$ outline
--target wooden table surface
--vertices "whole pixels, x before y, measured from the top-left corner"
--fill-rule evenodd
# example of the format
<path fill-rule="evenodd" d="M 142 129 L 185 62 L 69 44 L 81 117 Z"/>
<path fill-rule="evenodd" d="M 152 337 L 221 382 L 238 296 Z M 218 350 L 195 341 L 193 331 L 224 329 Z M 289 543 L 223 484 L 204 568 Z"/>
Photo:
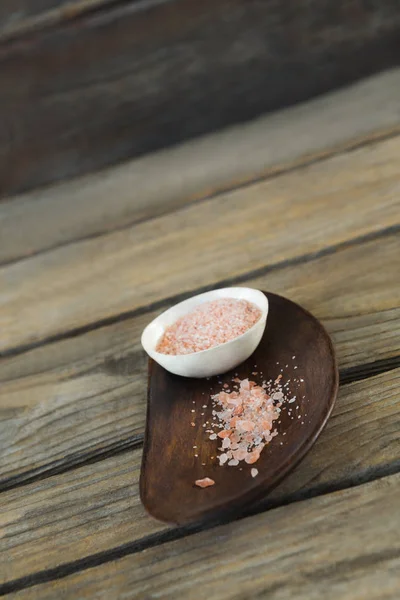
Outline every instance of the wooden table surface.
<path fill-rule="evenodd" d="M 82 178 L 0 202 L 0 436 L 1 593 L 15 599 L 119 598 L 268 599 L 398 599 L 400 595 L 400 117 L 400 70 L 392 70 L 347 89 L 225 131 Z M 150 518 L 139 503 L 138 486 L 146 403 L 146 359 L 139 343 L 142 328 L 155 314 L 190 294 L 228 284 L 250 285 L 287 296 L 313 312 L 325 324 L 336 346 L 341 382 L 337 404 L 323 434 L 301 465 L 261 502 L 230 523 L 194 528 L 174 528 Z"/>

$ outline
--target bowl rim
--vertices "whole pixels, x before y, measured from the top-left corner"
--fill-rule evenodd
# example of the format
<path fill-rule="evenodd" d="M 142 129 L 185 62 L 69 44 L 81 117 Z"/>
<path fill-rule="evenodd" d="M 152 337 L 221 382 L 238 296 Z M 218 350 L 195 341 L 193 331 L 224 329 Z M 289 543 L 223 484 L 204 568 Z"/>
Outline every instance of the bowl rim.
<path fill-rule="evenodd" d="M 218 288 L 197 294 L 189 297 L 173 305 L 161 313 L 145 326 L 141 336 L 141 344 L 145 351 L 151 356 L 150 352 L 157 357 L 163 357 L 169 359 L 180 359 L 187 357 L 199 356 L 209 352 L 233 343 L 247 335 L 264 321 L 264 328 L 268 316 L 269 308 L 269 303 L 267 295 L 257 288 L 236 286 L 230 287 Z M 174 309 L 187 302 L 203 296 L 211 295 L 216 292 L 227 292 L 235 290 L 244 290 L 252 292 L 258 292 L 264 303 L 265 307 L 260 306 L 254 302 L 246 300 L 255 304 L 261 311 L 261 316 L 252 326 L 243 333 L 232 339 L 216 345 L 204 350 L 183 354 L 167 354 L 158 352 L 152 348 L 149 351 L 143 341 L 147 330 L 166 314 Z M 179 316 L 176 320 L 189 313 L 196 308 L 196 306 Z M 224 298 L 240 299 L 227 295 L 219 297 Z M 199 302 L 198 306 L 208 301 L 205 297 L 204 302 Z M 159 336 L 157 343 L 160 338 Z"/>

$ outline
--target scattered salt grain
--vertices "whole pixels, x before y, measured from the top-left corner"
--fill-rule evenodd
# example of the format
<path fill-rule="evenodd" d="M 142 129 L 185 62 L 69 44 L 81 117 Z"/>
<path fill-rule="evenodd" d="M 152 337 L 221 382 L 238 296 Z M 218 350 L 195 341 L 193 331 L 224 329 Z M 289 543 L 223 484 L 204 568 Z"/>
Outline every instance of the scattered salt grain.
<path fill-rule="evenodd" d="M 257 461 L 263 448 L 276 434 L 272 430 L 273 422 L 279 417 L 280 409 L 280 404 L 275 405 L 273 400 L 263 387 L 248 379 L 243 379 L 240 383 L 240 389 L 229 393 L 224 390 L 212 397 L 214 405 L 218 409 L 213 411 L 219 422 L 215 426 L 219 425 L 222 429 L 217 435 L 222 441 L 221 450 L 227 450 L 226 454 L 229 459 L 228 466 L 237 466 L 243 459 L 247 464 L 252 464 Z M 210 434 L 210 439 L 216 439 L 216 433 Z M 279 392 L 279 398 L 283 398 L 283 393 Z"/>
<path fill-rule="evenodd" d="M 299 406 L 291 406 L 296 400 L 296 396 L 290 395 L 290 386 L 298 380 L 287 380 L 285 384 L 281 382 L 283 375 L 279 374 L 276 379 L 264 380 L 260 386 L 247 378 L 242 380 L 237 377 L 233 378 L 233 391 L 230 391 L 228 383 L 219 382 L 221 392 L 211 395 L 213 419 L 202 425 L 207 426 L 206 432 L 210 440 L 218 440 L 218 450 L 222 453 L 217 457 L 220 466 L 227 465 L 233 467 L 245 463 L 252 466 L 259 460 L 262 450 L 278 433 L 274 425 L 282 423 L 279 419 L 282 410 L 286 410 L 289 417 L 294 420 L 293 409 L 299 410 Z M 258 469 L 251 469 L 252 478 L 258 474 Z M 287 435 L 285 430 L 281 435 Z M 300 414 L 299 419 L 305 417 Z"/>
<path fill-rule="evenodd" d="M 195 485 L 201 488 L 204 488 L 215 485 L 215 481 L 208 477 L 204 477 L 206 478 L 200 479 L 195 481 Z"/>

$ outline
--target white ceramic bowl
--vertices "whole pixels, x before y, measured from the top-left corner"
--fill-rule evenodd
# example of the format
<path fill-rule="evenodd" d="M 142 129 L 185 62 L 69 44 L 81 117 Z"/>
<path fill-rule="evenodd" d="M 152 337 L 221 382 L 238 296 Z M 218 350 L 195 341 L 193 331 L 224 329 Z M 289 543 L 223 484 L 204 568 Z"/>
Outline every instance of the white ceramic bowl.
<path fill-rule="evenodd" d="M 171 373 L 187 377 L 202 378 L 224 373 L 242 363 L 252 354 L 259 344 L 265 329 L 268 312 L 268 300 L 262 292 L 256 289 L 241 287 L 219 289 L 197 295 L 177 304 L 161 314 L 144 329 L 141 339 L 142 346 L 150 357 Z M 166 328 L 174 323 L 179 318 L 192 311 L 199 305 L 220 298 L 227 298 L 244 299 L 256 305 L 261 311 L 261 317 L 252 327 L 243 334 L 230 341 L 203 351 L 182 355 L 169 355 L 156 352 L 157 345 Z"/>

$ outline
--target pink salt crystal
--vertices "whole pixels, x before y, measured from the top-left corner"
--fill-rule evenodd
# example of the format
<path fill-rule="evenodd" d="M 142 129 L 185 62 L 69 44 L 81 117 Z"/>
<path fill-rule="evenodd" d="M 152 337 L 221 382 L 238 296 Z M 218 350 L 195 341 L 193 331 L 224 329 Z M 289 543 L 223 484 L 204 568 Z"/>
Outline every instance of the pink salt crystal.
<path fill-rule="evenodd" d="M 243 449 L 239 449 L 232 452 L 234 458 L 238 459 L 240 462 L 240 460 L 244 460 L 247 455 L 247 450 Z"/>
<path fill-rule="evenodd" d="M 231 435 L 231 431 L 226 429 L 219 432 L 218 432 L 217 436 L 223 439 L 224 438 L 229 437 Z"/>
<path fill-rule="evenodd" d="M 255 426 L 253 422 L 249 420 L 239 420 L 237 423 L 237 427 L 239 431 L 246 432 L 248 432 L 253 431 Z"/>
<path fill-rule="evenodd" d="M 191 312 L 178 319 L 175 323 L 166 328 L 157 346 L 157 351 L 164 354 L 179 355 L 203 351 L 232 340 L 244 333 L 254 325 L 261 318 L 261 311 L 257 306 L 243 299 L 221 298 L 200 305 Z"/>
<path fill-rule="evenodd" d="M 201 488 L 204 488 L 215 485 L 215 481 L 208 477 L 204 477 L 206 478 L 200 479 L 195 481 L 195 485 Z"/>
<path fill-rule="evenodd" d="M 256 468 L 252 468 L 251 471 L 251 475 L 253 478 L 257 476 L 258 474 L 258 470 Z"/>
<path fill-rule="evenodd" d="M 247 464 L 251 464 L 256 463 L 260 456 L 261 455 L 257 452 L 253 451 L 253 452 L 248 453 L 246 457 L 245 456 L 245 461 Z"/>
<path fill-rule="evenodd" d="M 250 383 L 248 379 L 243 379 L 240 384 L 240 388 L 242 391 L 251 389 L 250 388 Z"/>
<path fill-rule="evenodd" d="M 227 403 L 236 407 L 236 406 L 240 406 L 242 404 L 242 400 L 240 398 L 232 397 L 228 399 Z M 232 392 L 232 394 L 235 394 L 235 392 Z"/>
<path fill-rule="evenodd" d="M 218 457 L 220 462 L 220 465 L 222 465 L 227 462 L 228 458 L 227 454 L 224 453 L 222 454 Z"/>

